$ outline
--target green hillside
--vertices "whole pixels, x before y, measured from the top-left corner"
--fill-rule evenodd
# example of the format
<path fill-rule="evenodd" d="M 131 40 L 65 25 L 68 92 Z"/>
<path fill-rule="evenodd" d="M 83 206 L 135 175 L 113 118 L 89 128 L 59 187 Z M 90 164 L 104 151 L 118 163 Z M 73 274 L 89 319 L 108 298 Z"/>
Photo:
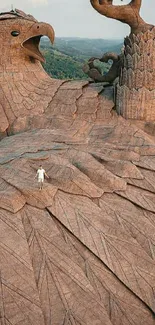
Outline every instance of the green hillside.
<path fill-rule="evenodd" d="M 99 57 L 99 58 L 106 52 L 113 51 L 119 53 L 122 46 L 122 42 L 118 40 L 89 39 L 73 38 L 56 38 L 54 45 L 52 46 L 48 38 L 43 38 L 41 41 L 41 49 L 46 59 L 46 64 L 45 62 L 44 67 L 48 74 L 49 74 L 55 78 L 62 79 L 68 78 L 73 79 L 87 79 L 87 76 L 83 73 L 82 68 L 83 64 L 92 56 Z M 109 68 L 109 64 L 103 64 L 103 70 L 105 74 Z"/>

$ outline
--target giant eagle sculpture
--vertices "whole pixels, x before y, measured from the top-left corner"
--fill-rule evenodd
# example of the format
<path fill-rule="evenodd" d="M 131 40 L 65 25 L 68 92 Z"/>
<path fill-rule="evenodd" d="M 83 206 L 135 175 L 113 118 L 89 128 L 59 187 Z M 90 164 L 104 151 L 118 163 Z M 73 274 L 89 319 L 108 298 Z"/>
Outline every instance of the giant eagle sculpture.
<path fill-rule="evenodd" d="M 152 96 L 154 89 L 147 87 L 145 76 L 154 74 L 155 66 L 146 72 L 146 67 L 149 67 L 150 61 L 145 61 L 146 57 L 153 61 L 152 51 L 154 42 L 153 35 L 154 27 L 145 24 L 138 14 L 141 1 L 133 1 L 127 6 L 118 7 L 112 5 L 112 1 L 91 1 L 92 5 L 102 14 L 116 18 L 131 25 L 131 35 L 126 40 L 125 51 L 117 93 L 117 111 L 113 110 L 112 86 L 105 88 L 102 83 L 91 84 L 87 81 L 56 80 L 49 77 L 42 68 L 41 63 L 44 59 L 39 50 L 39 40 L 42 35 L 47 35 L 53 43 L 55 33 L 50 25 L 37 22 L 33 17 L 18 10 L 0 14 L 0 132 L 1 136 L 0 147 L 0 324 L 6 325 L 153 325 L 155 321 L 155 161 L 155 137 L 153 99 L 145 107 L 146 99 L 145 94 Z M 39 164 L 44 166 L 49 178 L 40 192 L 34 178 Z M 135 82 L 130 76 L 136 76 Z M 139 105 L 141 93 L 143 99 Z M 147 55 L 150 45 L 150 56 Z M 134 97 L 137 104 L 133 104 Z M 144 105 L 146 114 L 143 113 Z"/>

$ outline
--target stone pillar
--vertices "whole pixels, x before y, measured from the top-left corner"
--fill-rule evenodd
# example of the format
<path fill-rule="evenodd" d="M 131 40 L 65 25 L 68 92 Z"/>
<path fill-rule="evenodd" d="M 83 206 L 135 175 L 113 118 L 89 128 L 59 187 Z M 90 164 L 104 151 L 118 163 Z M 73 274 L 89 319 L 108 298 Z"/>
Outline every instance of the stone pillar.
<path fill-rule="evenodd" d="M 155 26 L 151 29 L 143 33 L 139 33 L 136 35 L 132 34 L 128 37 L 125 38 L 125 44 L 123 66 L 120 73 L 119 82 L 117 88 L 116 103 L 116 107 L 117 113 L 127 119 L 136 119 L 150 121 L 155 121 Z"/>

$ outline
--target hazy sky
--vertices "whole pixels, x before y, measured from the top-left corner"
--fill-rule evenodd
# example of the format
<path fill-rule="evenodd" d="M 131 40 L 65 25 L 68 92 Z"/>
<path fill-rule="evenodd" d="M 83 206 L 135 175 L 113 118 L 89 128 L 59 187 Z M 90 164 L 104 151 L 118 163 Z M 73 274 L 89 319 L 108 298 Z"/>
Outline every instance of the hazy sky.
<path fill-rule="evenodd" d="M 0 0 L 0 11 L 11 10 L 11 3 L 15 9 L 17 8 L 31 14 L 40 21 L 49 22 L 54 28 L 57 37 L 66 36 L 70 37 L 73 36 L 79 37 L 100 38 L 118 38 L 120 39 L 129 34 L 129 30 L 128 26 L 119 22 L 105 17 L 96 12 L 92 7 L 89 0 Z M 155 24 L 155 0 L 143 0 L 141 15 L 145 21 Z M 121 0 L 114 0 L 114 4 L 122 4 Z M 123 4 L 131 2 L 128 0 L 124 0 Z"/>

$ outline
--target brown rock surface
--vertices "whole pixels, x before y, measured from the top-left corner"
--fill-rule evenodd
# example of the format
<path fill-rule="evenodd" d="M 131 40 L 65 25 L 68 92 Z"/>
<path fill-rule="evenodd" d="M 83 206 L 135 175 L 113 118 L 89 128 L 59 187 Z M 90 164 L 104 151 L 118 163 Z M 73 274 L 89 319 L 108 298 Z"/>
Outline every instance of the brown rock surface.
<path fill-rule="evenodd" d="M 130 122 L 116 117 L 112 121 L 108 120 L 104 125 L 91 123 L 91 128 L 85 127 L 85 137 L 81 131 L 81 126 L 74 135 L 72 128 L 65 132 L 62 141 L 62 130 L 33 130 L 3 139 L 0 143 L 0 179 L 2 191 L 0 205 L 0 244 L 2 251 L 0 262 L 2 281 L 2 311 L 3 319 L 7 319 L 14 324 L 52 324 L 56 325 L 65 324 L 96 324 L 115 325 L 142 324 L 153 325 L 155 309 L 154 298 L 155 264 L 155 202 L 155 191 L 152 179 L 155 152 L 153 139 Z M 43 190 L 39 191 L 34 177 L 40 162 L 46 170 L 50 178 L 45 182 Z M 20 304 L 19 295 L 22 299 L 22 308 Z"/>
<path fill-rule="evenodd" d="M 37 41 L 40 32 L 53 38 L 53 31 L 49 26 L 37 22 L 30 16 L 18 11 L 0 16 L 0 25 L 6 29 L 0 27 L 1 51 L 5 48 L 5 53 L 10 55 L 7 63 L 5 55 L 1 57 L 0 66 L 1 71 L 0 78 L 0 106 L 2 119 L 0 120 L 1 136 L 22 131 L 26 131 L 4 138 L 0 142 L 0 325 L 155 325 L 155 188 L 154 184 L 155 158 L 155 140 L 151 125 L 125 120 L 112 112 L 113 103 L 111 97 L 111 89 L 105 89 L 100 85 L 89 86 L 86 81 L 77 82 L 54 80 L 48 77 L 37 60 L 43 60 L 39 50 L 32 51 L 32 39 Z M 42 164 L 50 178 L 45 181 L 43 190 L 39 192 L 37 182 L 34 178 L 39 164 Z M 7 41 L 5 33 L 15 30 L 20 27 L 20 37 Z M 25 38 L 28 26 L 29 32 L 26 45 Z M 17 46 L 24 43 L 25 48 Z M 36 32 L 38 26 L 41 31 Z M 9 45 L 9 50 L 5 47 Z"/>
<path fill-rule="evenodd" d="M 147 23 L 141 18 L 140 13 L 142 2 L 142 0 L 132 0 L 128 3 L 123 5 L 115 5 L 113 0 L 89 0 L 94 9 L 102 15 L 111 18 L 115 19 L 130 26 L 131 30 L 129 37 L 126 37 L 124 41 L 124 46 L 120 55 L 113 53 L 105 53 L 99 60 L 102 62 L 107 62 L 107 60 L 112 59 L 113 63 L 107 75 L 102 75 L 100 69 L 96 68 L 93 63 L 95 58 L 91 58 L 88 63 L 84 68 L 85 72 L 95 81 L 104 81 L 113 82 L 114 79 L 118 77 L 115 93 L 116 104 L 115 106 L 118 114 L 127 119 L 154 121 L 155 119 L 155 112 L 154 108 L 155 104 L 155 56 L 154 52 L 155 46 L 155 26 Z"/>
<path fill-rule="evenodd" d="M 103 85 L 89 85 L 89 81 L 80 81 L 58 80 L 50 78 L 44 70 L 40 62 L 45 61 L 38 48 L 41 35 L 47 35 L 53 43 L 54 37 L 54 33 L 53 29 L 50 25 L 35 21 L 28 16 L 23 16 L 23 13 L 15 12 L 9 15 L 1 14 L 0 19 L 0 53 L 2 53 L 0 61 L 0 112 L 1 116 L 0 123 L 0 135 L 13 134 L 18 132 L 35 128 L 66 128 L 74 124 L 78 124 L 83 120 L 88 121 L 103 120 L 111 116 L 111 111 L 114 105 L 113 98 L 113 88 L 104 89 Z M 15 31 L 19 36 L 13 36 Z"/>

